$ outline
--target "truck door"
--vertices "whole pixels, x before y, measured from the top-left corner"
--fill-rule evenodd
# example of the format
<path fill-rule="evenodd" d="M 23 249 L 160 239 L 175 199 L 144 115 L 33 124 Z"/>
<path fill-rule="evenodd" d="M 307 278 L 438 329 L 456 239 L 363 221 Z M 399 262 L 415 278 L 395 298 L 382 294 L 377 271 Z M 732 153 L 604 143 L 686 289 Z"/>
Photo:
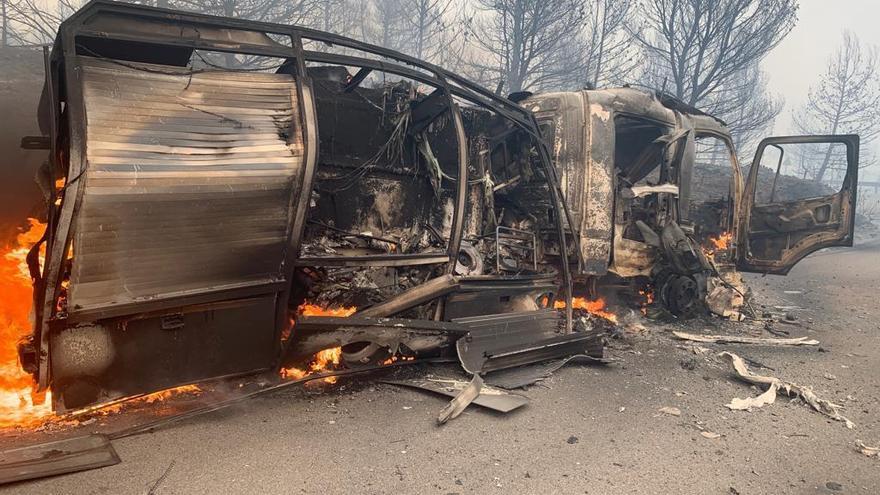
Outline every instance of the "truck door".
<path fill-rule="evenodd" d="M 859 154 L 859 135 L 828 135 L 824 136 L 791 136 L 766 138 L 759 144 L 747 181 L 740 212 L 737 248 L 737 266 L 740 271 L 785 275 L 799 261 L 809 254 L 823 248 L 835 246 L 852 246 L 854 226 Z"/>

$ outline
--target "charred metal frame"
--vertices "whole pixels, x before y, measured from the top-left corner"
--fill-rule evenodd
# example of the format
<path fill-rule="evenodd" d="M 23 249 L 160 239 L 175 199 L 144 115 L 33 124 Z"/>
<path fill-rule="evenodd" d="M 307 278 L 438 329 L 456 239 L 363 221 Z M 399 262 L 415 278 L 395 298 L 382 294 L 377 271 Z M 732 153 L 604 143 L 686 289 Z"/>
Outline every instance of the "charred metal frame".
<path fill-rule="evenodd" d="M 337 35 L 306 28 L 220 17 L 100 0 L 93 0 L 61 25 L 52 54 L 51 68 L 46 75 L 51 126 L 52 160 L 54 164 L 59 136 L 58 95 L 62 76 L 64 84 L 70 149 L 68 173 L 60 212 L 52 205 L 49 236 L 51 249 L 47 250 L 41 286 L 35 289 L 36 319 L 35 344 L 39 358 L 38 377 L 39 389 L 44 390 L 49 384 L 49 333 L 61 285 L 63 268 L 72 237 L 72 223 L 82 203 L 83 188 L 79 179 L 86 169 L 86 120 L 77 42 L 79 37 L 103 40 L 117 40 L 180 48 L 283 58 L 292 61 L 304 134 L 304 162 L 299 191 L 311 191 L 318 158 L 314 95 L 305 65 L 307 61 L 360 67 L 361 71 L 377 70 L 405 77 L 434 87 L 444 92 L 455 125 L 458 148 L 458 175 L 451 233 L 445 253 L 371 256 L 341 260 L 323 259 L 326 264 L 343 264 L 349 266 L 389 266 L 426 263 L 447 263 L 446 272 L 452 274 L 462 238 L 467 190 L 467 144 L 456 97 L 487 109 L 506 119 L 533 139 L 549 188 L 555 211 L 557 234 L 559 238 L 564 295 L 566 303 L 566 329 L 571 330 L 571 278 L 564 217 L 570 230 L 575 230 L 550 155 L 534 116 L 524 108 L 444 69 L 397 52 Z M 295 188 L 290 199 L 291 220 L 287 230 L 287 245 L 282 264 L 284 280 L 274 283 L 258 283 L 234 288 L 145 302 L 88 315 L 82 314 L 76 318 L 104 318 L 204 303 L 209 301 L 275 293 L 277 298 L 276 332 L 280 333 L 287 321 L 285 313 L 293 271 L 296 265 L 321 263 L 322 259 L 298 259 L 310 194 L 304 193 L 297 198 Z M 122 23 L 119 32 L 105 32 L 91 28 L 87 21 L 102 13 L 173 26 L 193 26 L 197 37 L 176 37 L 149 32 L 126 30 Z M 290 37 L 291 46 L 277 44 L 273 46 L 203 39 L 198 31 L 198 26 L 252 32 Z M 395 61 L 390 62 L 361 57 L 303 50 L 304 39 L 380 56 Z"/>

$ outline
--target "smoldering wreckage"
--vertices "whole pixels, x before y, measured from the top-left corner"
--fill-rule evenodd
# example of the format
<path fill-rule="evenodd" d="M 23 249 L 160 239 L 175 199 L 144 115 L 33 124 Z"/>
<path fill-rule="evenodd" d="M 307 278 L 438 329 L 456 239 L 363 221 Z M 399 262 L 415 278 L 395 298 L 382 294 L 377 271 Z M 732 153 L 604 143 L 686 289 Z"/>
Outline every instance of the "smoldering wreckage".
<path fill-rule="evenodd" d="M 350 374 L 410 363 L 458 360 L 471 382 L 406 382 L 453 396 L 439 421 L 451 420 L 471 402 L 507 412 L 528 400 L 489 386 L 522 387 L 571 359 L 603 362 L 603 341 L 616 318 L 603 307 L 605 294 L 626 288 L 648 310 L 685 318 L 707 310 L 732 320 L 743 318 L 745 289 L 738 272 L 785 274 L 799 259 L 823 247 L 852 245 L 859 142 L 853 135 L 768 138 L 761 142 L 754 163 L 761 164 L 763 152 L 790 144 L 834 143 L 845 148 L 846 173 L 841 189 L 832 195 L 794 201 L 757 202 L 758 165 L 743 176 L 725 123 L 662 93 L 630 88 L 497 96 L 455 73 L 389 50 L 326 32 L 94 0 L 62 24 L 47 61 L 46 83 L 38 115 L 44 136 L 25 139 L 23 147 L 49 150 L 48 166 L 40 172 L 48 209 L 46 233 L 28 255 L 35 310 L 33 333 L 19 345 L 20 360 L 40 391 L 49 391 L 57 415 L 181 386 L 247 375 L 286 374 L 288 379 L 257 393 L 320 377 Z M 107 437 L 92 435 L 2 454 L 4 482 L 118 463 Z M 690 187 L 697 147 L 709 139 L 721 144 L 732 179 L 728 194 L 710 202 L 698 202 Z M 252 394 L 183 414 L 187 418 L 248 397 Z M 143 431 L 170 419 L 110 435 L 110 439 Z M 339 362 L 339 370 L 322 370 L 327 361 Z M 789 384 L 773 382 L 772 388 L 791 392 Z"/>

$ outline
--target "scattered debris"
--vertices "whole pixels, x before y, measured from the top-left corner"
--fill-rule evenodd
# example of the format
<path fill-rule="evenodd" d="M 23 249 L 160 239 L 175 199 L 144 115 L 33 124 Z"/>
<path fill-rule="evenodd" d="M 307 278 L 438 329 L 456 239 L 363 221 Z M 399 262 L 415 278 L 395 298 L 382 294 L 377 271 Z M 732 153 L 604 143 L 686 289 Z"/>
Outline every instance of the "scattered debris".
<path fill-rule="evenodd" d="M 674 416 L 681 416 L 681 411 L 679 408 L 675 407 L 663 407 L 658 410 L 660 413 L 669 415 Z"/>
<path fill-rule="evenodd" d="M 162 482 L 166 479 L 175 464 L 175 461 L 172 461 L 163 473 L 151 487 L 149 491 L 148 490 L 148 495 L 154 495 L 157 491 Z"/>
<path fill-rule="evenodd" d="M 791 334 L 786 330 L 780 329 L 776 329 L 773 325 L 773 321 L 766 321 L 764 328 L 767 332 L 772 334 L 778 337 L 788 338 Z M 794 324 L 796 323 L 787 322 L 786 323 Z"/>
<path fill-rule="evenodd" d="M 779 323 L 785 324 L 786 325 L 801 326 L 800 322 L 793 320 L 783 319 L 779 319 L 781 320 L 775 320 Z"/>
<path fill-rule="evenodd" d="M 769 385 L 767 391 L 757 397 L 746 399 L 740 399 L 734 398 L 727 407 L 734 410 L 748 410 L 773 403 L 777 393 L 781 392 L 790 397 L 796 397 L 801 399 L 817 411 L 834 420 L 844 422 L 849 429 L 855 426 L 853 422 L 840 414 L 841 406 L 820 398 L 815 395 L 809 387 L 801 386 L 791 382 L 786 382 L 774 377 L 759 376 L 751 373 L 745 361 L 738 355 L 728 352 L 721 352 L 718 357 L 729 359 L 737 375 L 744 381 L 757 385 Z"/>
<path fill-rule="evenodd" d="M 858 451 L 864 455 L 868 457 L 875 457 L 880 458 L 880 447 L 872 447 L 865 444 L 860 440 L 856 440 L 855 444 Z"/>
<path fill-rule="evenodd" d="M 511 368 L 579 354 L 589 355 L 600 360 L 603 356 L 603 342 L 601 329 L 594 329 L 592 325 L 577 319 L 584 331 L 562 335 L 558 334 L 560 319 L 559 313 L 553 309 L 545 310 L 483 315 L 456 319 L 452 321 L 468 328 L 469 332 L 466 338 L 458 339 L 456 343 L 457 353 L 463 368 L 470 373 L 481 373 Z"/>
<path fill-rule="evenodd" d="M 791 338 L 787 339 L 781 338 L 765 338 L 742 336 L 702 335 L 693 334 L 677 331 L 672 331 L 673 335 L 680 339 L 685 340 L 706 343 L 716 343 L 721 344 L 732 343 L 779 346 L 792 345 L 790 346 L 805 345 L 818 345 L 819 341 L 805 337 Z"/>
<path fill-rule="evenodd" d="M 454 398 L 441 414 L 441 424 L 456 417 L 472 402 L 477 405 L 503 413 L 507 413 L 527 404 L 529 399 L 523 396 L 514 394 L 483 384 L 477 374 L 472 382 L 444 378 L 403 380 L 399 381 L 383 381 L 389 384 L 420 389 Z M 475 389 L 476 395 L 471 397 Z"/>
<path fill-rule="evenodd" d="M 723 435 L 713 432 L 707 431 L 703 431 L 699 434 L 705 438 L 710 439 L 717 439 L 721 437 Z"/>
<path fill-rule="evenodd" d="M 712 353 L 712 350 L 706 347 L 701 346 L 697 345 L 693 345 L 689 348 L 693 354 L 703 356 Z"/>
<path fill-rule="evenodd" d="M 480 395 L 483 384 L 483 381 L 479 374 L 474 374 L 472 380 L 466 385 L 462 382 L 451 380 L 447 381 L 457 393 L 446 407 L 443 408 L 438 416 L 438 424 L 444 424 L 449 420 L 458 417 L 470 403 L 474 401 Z"/>
<path fill-rule="evenodd" d="M 606 358 L 601 359 L 586 355 L 576 355 L 536 364 L 501 370 L 490 373 L 484 378 L 487 383 L 508 390 L 522 388 L 544 380 L 563 367 L 572 362 L 585 364 L 596 363 L 606 364 L 612 361 Z"/>
<path fill-rule="evenodd" d="M 120 460 L 108 437 L 104 435 L 94 434 L 43 443 L 5 451 L 0 454 L 0 484 L 58 475 L 119 464 Z"/>
<path fill-rule="evenodd" d="M 757 397 L 750 397 L 745 399 L 733 398 L 730 403 L 725 406 L 732 410 L 745 410 L 750 411 L 755 408 L 760 408 L 766 405 L 774 403 L 777 395 L 777 389 L 773 386 Z"/>
<path fill-rule="evenodd" d="M 843 485 L 839 483 L 831 481 L 825 484 L 826 488 L 827 488 L 832 491 L 838 492 L 843 490 Z"/>
<path fill-rule="evenodd" d="M 681 368 L 690 371 L 694 371 L 697 367 L 699 362 L 697 358 L 693 356 L 688 356 L 681 359 L 679 363 Z"/>
<path fill-rule="evenodd" d="M 708 286 L 705 301 L 708 308 L 711 312 L 719 316 L 735 321 L 742 321 L 746 318 L 741 311 L 742 306 L 746 304 L 744 294 L 747 290 L 739 273 L 734 271 L 727 271 L 722 273 L 720 278 L 712 277 L 707 281 Z"/>

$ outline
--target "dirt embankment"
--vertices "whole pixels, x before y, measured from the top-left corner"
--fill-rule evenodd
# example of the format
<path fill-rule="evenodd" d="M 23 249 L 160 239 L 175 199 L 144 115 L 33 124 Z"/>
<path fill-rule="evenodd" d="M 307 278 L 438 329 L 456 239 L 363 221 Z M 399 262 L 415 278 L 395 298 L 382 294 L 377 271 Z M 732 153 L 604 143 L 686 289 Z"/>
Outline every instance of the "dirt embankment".
<path fill-rule="evenodd" d="M 694 168 L 692 187 L 693 200 L 697 202 L 703 202 L 722 197 L 728 192 L 732 173 L 730 167 L 720 165 L 696 164 Z M 779 175 L 775 197 L 781 201 L 786 201 L 826 195 L 835 193 L 827 185 L 787 175 Z M 775 172 L 763 166 L 759 171 L 758 184 L 758 197 L 769 197 Z M 744 178 L 748 176 L 749 171 L 748 167 L 743 167 Z"/>
<path fill-rule="evenodd" d="M 45 151 L 28 151 L 20 149 L 21 138 L 30 135 L 40 135 L 37 119 L 37 108 L 44 80 L 42 50 L 35 48 L 8 48 L 0 48 L 0 179 L 0 245 L 7 241 L 26 220 L 27 216 L 39 216 L 42 212 L 40 191 L 33 179 L 37 169 L 46 156 Z"/>

